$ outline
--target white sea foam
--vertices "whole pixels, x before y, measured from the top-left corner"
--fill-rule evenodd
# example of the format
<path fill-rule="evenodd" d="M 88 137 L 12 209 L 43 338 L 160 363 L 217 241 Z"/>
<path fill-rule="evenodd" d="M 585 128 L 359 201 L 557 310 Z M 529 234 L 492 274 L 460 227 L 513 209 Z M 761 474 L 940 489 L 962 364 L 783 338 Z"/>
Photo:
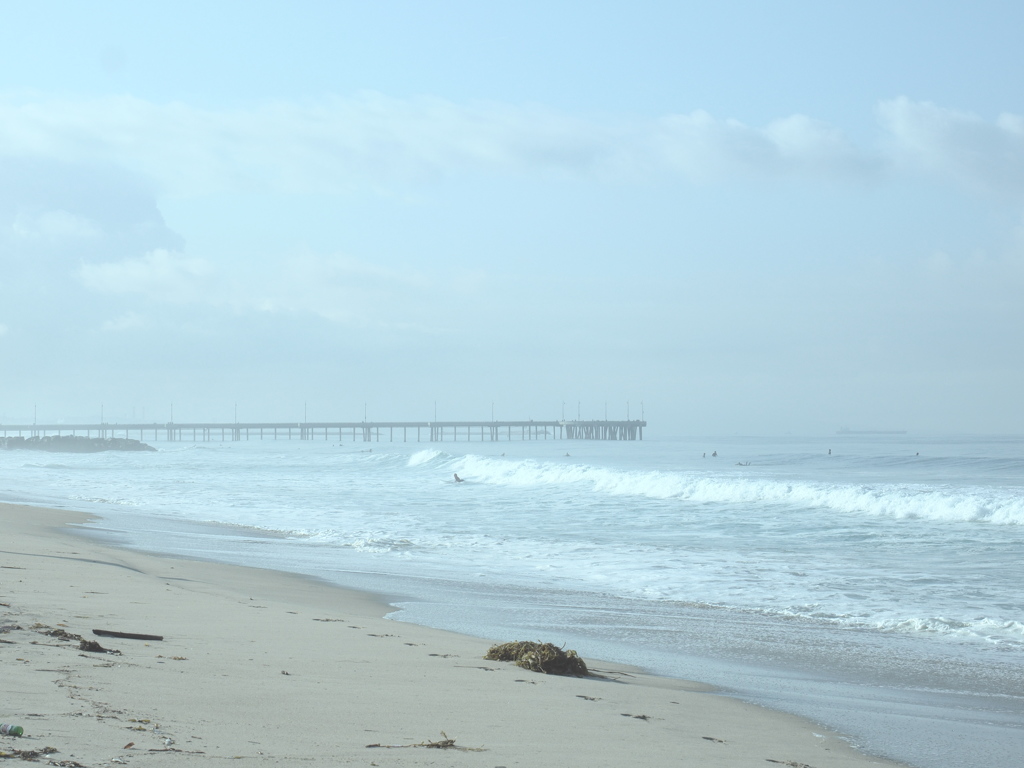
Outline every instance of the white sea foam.
<path fill-rule="evenodd" d="M 843 465 L 807 451 L 766 451 L 749 466 L 709 460 L 685 462 L 665 451 L 643 461 L 642 446 L 610 446 L 602 452 L 583 445 L 569 458 L 555 445 L 515 443 L 503 457 L 476 444 L 424 448 L 373 443 L 373 453 L 359 445 L 344 450 L 312 441 L 210 444 L 140 456 L 90 455 L 27 467 L 9 455 L 0 456 L 6 488 L 129 513 L 123 518 L 131 528 L 142 514 L 258 529 L 310 550 L 301 557 L 343 567 L 475 583 L 577 591 L 652 602 L 711 605 L 906 635 L 976 638 L 988 643 L 1020 642 L 1019 581 L 1007 572 L 1020 564 L 1013 547 L 1024 519 L 1024 493 L 1008 480 L 1019 464 L 1002 456 L 991 461 L 855 457 Z M 458 486 L 450 481 L 453 471 L 468 481 Z"/>
<path fill-rule="evenodd" d="M 772 478 L 736 477 L 691 472 L 625 471 L 582 465 L 568 465 L 531 461 L 506 461 L 480 456 L 466 456 L 460 463 L 465 475 L 478 482 L 521 487 L 539 486 L 582 485 L 596 493 L 641 496 L 653 499 L 677 499 L 694 503 L 713 504 L 784 505 L 905 519 L 920 518 L 942 521 L 983 522 L 1012 525 L 1024 524 L 1024 492 L 1021 488 L 1001 489 L 963 487 L 952 489 L 896 484 L 851 485 L 800 481 L 780 481 Z"/>
<path fill-rule="evenodd" d="M 428 449 L 418 451 L 409 457 L 408 462 L 408 467 L 416 467 L 431 463 L 439 458 L 448 455 L 438 450 Z"/>
<path fill-rule="evenodd" d="M 132 500 L 120 498 L 90 497 L 91 496 L 70 495 L 68 498 L 73 501 L 79 501 L 88 504 L 108 505 L 129 506 L 136 506 L 136 502 Z"/>
<path fill-rule="evenodd" d="M 1008 620 L 995 620 L 982 617 L 966 621 L 941 617 L 907 618 L 883 620 L 875 623 L 871 626 L 882 631 L 908 633 L 930 633 L 983 639 L 996 644 L 1004 644 L 1011 643 L 1018 646 L 1024 646 L 1024 624 L 1018 621 Z"/>

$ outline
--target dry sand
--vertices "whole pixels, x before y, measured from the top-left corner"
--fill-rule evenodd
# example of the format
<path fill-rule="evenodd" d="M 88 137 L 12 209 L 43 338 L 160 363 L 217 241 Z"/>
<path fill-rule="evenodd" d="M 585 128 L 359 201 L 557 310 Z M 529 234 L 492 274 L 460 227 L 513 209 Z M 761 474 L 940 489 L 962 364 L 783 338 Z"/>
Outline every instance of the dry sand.
<path fill-rule="evenodd" d="M 836 735 L 809 722 L 710 693 L 698 684 L 657 677 L 587 658 L 585 647 L 577 649 L 600 677 L 579 678 L 545 675 L 483 659 L 490 642 L 385 619 L 387 606 L 372 596 L 281 572 L 168 558 L 120 549 L 72 533 L 65 523 L 86 521 L 84 514 L 0 504 L 0 721 L 24 725 L 25 738 L 0 737 L 0 752 L 57 750 L 35 758 L 42 765 L 190 766 L 239 759 L 250 765 L 461 766 L 466 768 L 600 766 L 689 766 L 849 768 L 895 764 L 861 755 Z M 162 642 L 97 637 L 92 629 L 162 635 Z M 83 652 L 79 641 L 46 634 L 54 629 L 82 637 L 119 653 Z M 447 738 L 455 741 L 448 749 L 430 745 Z"/>

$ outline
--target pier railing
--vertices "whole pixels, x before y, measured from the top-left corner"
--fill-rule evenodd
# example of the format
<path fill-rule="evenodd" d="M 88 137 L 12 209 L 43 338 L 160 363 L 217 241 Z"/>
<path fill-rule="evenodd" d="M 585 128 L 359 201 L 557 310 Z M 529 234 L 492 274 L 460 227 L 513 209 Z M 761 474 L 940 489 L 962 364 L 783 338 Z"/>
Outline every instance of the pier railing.
<path fill-rule="evenodd" d="M 540 421 L 522 421 L 344 422 L 188 423 L 132 423 L 0 425 L 1 436 L 82 435 L 88 437 L 116 437 L 189 442 L 234 441 L 256 439 L 343 440 L 367 442 L 409 442 L 551 440 L 642 440 L 646 420 Z"/>

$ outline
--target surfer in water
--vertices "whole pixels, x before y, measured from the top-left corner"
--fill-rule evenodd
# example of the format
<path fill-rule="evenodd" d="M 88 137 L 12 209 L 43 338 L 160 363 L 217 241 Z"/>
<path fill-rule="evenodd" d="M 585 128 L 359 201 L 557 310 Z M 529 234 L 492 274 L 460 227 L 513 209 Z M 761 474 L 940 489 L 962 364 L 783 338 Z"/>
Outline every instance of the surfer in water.
<path fill-rule="evenodd" d="M 454 479 L 456 483 L 460 483 L 465 481 L 462 478 L 461 479 L 457 473 L 454 473 Z"/>

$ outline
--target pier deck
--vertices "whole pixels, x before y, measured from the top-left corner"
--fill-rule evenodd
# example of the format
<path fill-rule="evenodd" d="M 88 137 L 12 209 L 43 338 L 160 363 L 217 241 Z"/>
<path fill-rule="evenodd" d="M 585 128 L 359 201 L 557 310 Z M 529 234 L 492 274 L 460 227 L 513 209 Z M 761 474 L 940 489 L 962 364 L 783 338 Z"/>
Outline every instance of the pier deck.
<path fill-rule="evenodd" d="M 118 436 L 176 442 L 240 441 L 254 439 L 347 440 L 353 442 L 413 442 L 547 440 L 642 440 L 646 420 L 539 421 L 520 421 L 344 422 L 239 423 L 59 424 L 0 425 L 0 436 L 80 435 L 102 437 Z"/>

